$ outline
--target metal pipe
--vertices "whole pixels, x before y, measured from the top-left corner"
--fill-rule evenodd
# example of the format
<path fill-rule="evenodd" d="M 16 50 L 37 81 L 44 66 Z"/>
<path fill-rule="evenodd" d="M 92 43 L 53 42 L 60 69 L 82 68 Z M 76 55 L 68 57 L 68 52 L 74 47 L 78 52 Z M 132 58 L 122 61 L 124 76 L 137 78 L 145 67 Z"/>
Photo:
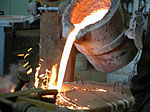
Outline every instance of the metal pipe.
<path fill-rule="evenodd" d="M 55 97 L 58 93 L 58 90 L 54 89 L 50 89 L 48 90 L 43 90 L 41 93 L 40 91 L 38 95 L 40 96 L 47 95 L 55 95 Z"/>
<path fill-rule="evenodd" d="M 5 112 L 49 112 L 49 110 L 40 109 L 38 108 L 33 104 L 25 102 L 19 102 L 15 103 L 7 99 L 1 98 L 0 99 L 0 105 L 1 103 L 0 107 L 0 111 Z"/>
<path fill-rule="evenodd" d="M 57 7 L 38 7 L 38 10 L 41 11 L 58 11 L 60 9 Z"/>
<path fill-rule="evenodd" d="M 58 93 L 58 90 L 54 89 L 48 89 L 50 90 L 45 90 L 41 92 L 38 93 L 38 99 L 40 99 L 40 100 L 52 103 L 56 103 L 56 97 Z M 49 98 L 45 97 L 41 97 L 46 95 L 50 95 L 51 97 Z"/>

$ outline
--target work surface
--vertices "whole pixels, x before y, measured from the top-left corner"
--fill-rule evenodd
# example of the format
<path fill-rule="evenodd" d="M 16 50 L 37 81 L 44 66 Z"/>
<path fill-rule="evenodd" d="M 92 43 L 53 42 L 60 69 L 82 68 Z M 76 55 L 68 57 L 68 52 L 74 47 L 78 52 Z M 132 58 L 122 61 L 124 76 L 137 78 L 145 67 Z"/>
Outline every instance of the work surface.
<path fill-rule="evenodd" d="M 124 86 L 123 90 L 122 92 L 121 85 L 116 85 L 115 88 L 115 92 L 113 86 L 115 85 L 103 83 L 91 81 L 84 81 L 84 85 L 81 84 L 81 82 L 75 83 L 77 82 L 66 83 L 62 86 L 66 89 L 66 92 L 62 92 L 61 95 L 63 97 L 64 101 L 60 100 L 57 101 L 57 105 L 61 106 L 62 107 L 66 107 L 70 109 L 75 109 L 76 110 L 75 112 L 81 112 L 82 110 L 88 112 L 111 112 L 115 111 L 124 112 L 124 110 L 128 110 L 131 106 L 133 102 L 133 98 L 130 92 L 130 90 L 129 88 Z M 48 103 L 42 101 L 30 99 L 31 98 L 24 97 L 23 100 L 21 98 L 23 97 L 18 97 L 17 101 L 25 101 L 35 104 L 38 107 L 46 109 L 45 106 L 48 105 L 47 109 L 50 110 L 54 111 L 58 109 L 56 106 L 56 105 Z M 1 92 L 7 92 L 9 91 L 4 89 L 7 83 L 9 82 L 10 84 L 7 88 L 11 89 L 11 84 L 8 80 L 1 78 L 0 79 Z M 19 96 L 22 94 L 27 94 L 20 92 L 21 93 Z M 42 103 L 37 103 L 37 102 L 41 102 Z M 73 112 L 75 111 L 73 110 L 71 111 Z M 6 95 L 7 97 L 7 94 L 3 94 Z M 24 100 L 27 99 L 29 100 Z"/>
<path fill-rule="evenodd" d="M 124 86 L 123 90 L 122 92 L 121 85 L 116 85 L 115 88 L 115 90 L 113 86 L 115 85 L 103 83 L 98 82 L 88 81 L 89 82 L 84 82 L 84 85 L 83 85 L 80 83 L 76 84 L 75 82 L 66 84 L 67 87 L 69 87 L 68 91 L 65 93 L 64 98 L 73 104 L 67 103 L 66 102 L 61 106 L 67 106 L 65 107 L 72 106 L 76 109 L 83 108 L 89 108 L 89 111 L 92 112 L 108 112 L 122 110 L 129 109 L 131 105 L 133 102 L 133 98 L 130 92 L 130 90 L 129 88 Z M 71 105 L 74 104 L 76 105 Z"/>

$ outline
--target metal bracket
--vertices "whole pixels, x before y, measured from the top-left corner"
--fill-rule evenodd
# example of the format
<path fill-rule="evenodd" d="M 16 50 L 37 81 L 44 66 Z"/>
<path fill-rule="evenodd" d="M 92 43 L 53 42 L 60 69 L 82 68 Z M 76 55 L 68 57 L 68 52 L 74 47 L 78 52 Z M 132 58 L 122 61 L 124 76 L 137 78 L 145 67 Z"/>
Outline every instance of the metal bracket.
<path fill-rule="evenodd" d="M 84 85 L 84 82 L 81 76 L 80 75 L 76 75 L 74 78 L 76 82 L 77 85 L 78 83 L 78 79 L 80 79 L 82 85 Z"/>
<path fill-rule="evenodd" d="M 141 12 L 139 11 L 141 11 L 140 6 L 140 1 L 138 0 L 134 0 L 134 6 L 133 10 L 132 17 L 130 20 L 130 23 L 129 28 L 126 32 L 125 35 L 130 39 L 134 39 L 135 46 L 139 49 L 141 50 L 143 48 L 142 41 L 142 36 L 144 31 L 144 27 L 145 23 L 144 25 L 146 19 L 145 18 L 143 13 Z"/>
<path fill-rule="evenodd" d="M 116 84 L 120 83 L 121 85 L 121 94 L 123 94 L 124 93 L 123 88 L 124 90 L 124 85 L 123 87 L 124 83 L 121 81 L 115 81 L 113 85 L 113 92 L 117 91 L 116 90 Z"/>

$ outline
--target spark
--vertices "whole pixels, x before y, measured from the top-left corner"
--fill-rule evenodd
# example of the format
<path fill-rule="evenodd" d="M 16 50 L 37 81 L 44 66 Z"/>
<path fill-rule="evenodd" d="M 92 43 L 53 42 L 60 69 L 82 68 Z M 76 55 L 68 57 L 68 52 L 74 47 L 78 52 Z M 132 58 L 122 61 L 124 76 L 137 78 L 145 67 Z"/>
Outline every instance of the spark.
<path fill-rule="evenodd" d="M 33 48 L 30 48 L 26 51 L 30 52 L 32 49 Z"/>
<path fill-rule="evenodd" d="M 23 57 L 25 55 L 23 54 L 18 54 L 19 57 Z"/>
<path fill-rule="evenodd" d="M 39 60 L 43 62 L 45 60 L 41 59 Z"/>
<path fill-rule="evenodd" d="M 24 57 L 24 59 L 31 54 L 27 53 Z"/>
<path fill-rule="evenodd" d="M 27 75 L 28 74 L 32 73 L 32 68 L 31 68 L 27 71 Z"/>
<path fill-rule="evenodd" d="M 25 67 L 30 63 L 28 62 L 24 64 L 23 67 Z"/>

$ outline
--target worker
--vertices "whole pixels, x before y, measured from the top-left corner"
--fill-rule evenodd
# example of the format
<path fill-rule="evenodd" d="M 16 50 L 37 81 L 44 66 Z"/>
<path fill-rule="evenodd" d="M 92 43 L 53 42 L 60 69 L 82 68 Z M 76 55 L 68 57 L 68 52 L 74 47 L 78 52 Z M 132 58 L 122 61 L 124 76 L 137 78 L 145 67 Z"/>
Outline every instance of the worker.
<path fill-rule="evenodd" d="M 132 112 L 150 112 L 150 67 L 149 69 L 150 65 L 150 15 L 149 13 L 147 27 L 145 35 L 143 36 L 142 43 L 143 44 L 142 53 L 139 61 L 137 65 L 137 75 L 134 76 L 131 81 L 132 85 L 131 83 L 131 91 L 135 99 L 135 104 L 133 105 Z"/>

